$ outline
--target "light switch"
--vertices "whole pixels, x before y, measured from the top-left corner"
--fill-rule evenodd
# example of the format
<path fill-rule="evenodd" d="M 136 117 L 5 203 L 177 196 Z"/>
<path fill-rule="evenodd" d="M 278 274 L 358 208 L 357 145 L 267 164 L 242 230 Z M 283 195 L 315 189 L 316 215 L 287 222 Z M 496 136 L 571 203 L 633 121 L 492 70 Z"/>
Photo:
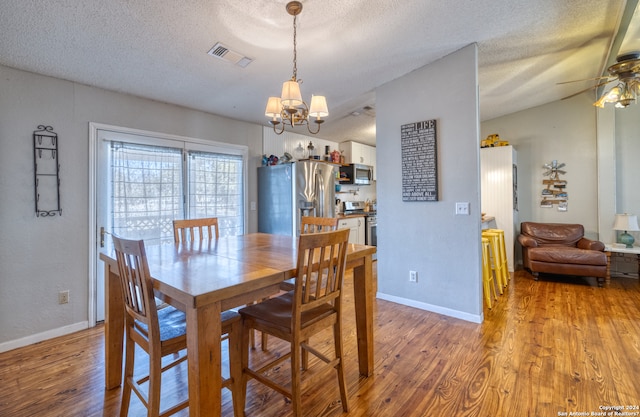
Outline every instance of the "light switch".
<path fill-rule="evenodd" d="M 250 209 L 251 211 L 255 211 L 256 209 L 256 203 L 255 201 L 251 201 L 250 204 Z"/>

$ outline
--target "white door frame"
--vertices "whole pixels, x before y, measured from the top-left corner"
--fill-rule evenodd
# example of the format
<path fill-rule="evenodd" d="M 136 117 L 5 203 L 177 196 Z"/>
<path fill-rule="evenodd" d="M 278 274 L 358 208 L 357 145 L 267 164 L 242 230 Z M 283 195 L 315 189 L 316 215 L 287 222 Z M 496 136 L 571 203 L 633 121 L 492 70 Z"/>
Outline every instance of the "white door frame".
<path fill-rule="evenodd" d="M 248 208 L 248 163 L 248 147 L 244 145 L 239 145 L 181 136 L 92 122 L 89 122 L 89 240 L 89 250 L 88 293 L 88 321 L 89 327 L 94 327 L 97 322 L 97 299 L 99 292 L 97 286 L 98 268 L 103 268 L 103 263 L 99 261 L 98 240 L 100 236 L 97 214 L 98 190 L 98 153 L 99 145 L 98 130 L 104 130 L 127 134 L 187 142 L 191 144 L 200 144 L 227 150 L 231 150 L 235 153 L 241 154 L 243 158 L 244 202 L 244 230 L 247 230 Z"/>

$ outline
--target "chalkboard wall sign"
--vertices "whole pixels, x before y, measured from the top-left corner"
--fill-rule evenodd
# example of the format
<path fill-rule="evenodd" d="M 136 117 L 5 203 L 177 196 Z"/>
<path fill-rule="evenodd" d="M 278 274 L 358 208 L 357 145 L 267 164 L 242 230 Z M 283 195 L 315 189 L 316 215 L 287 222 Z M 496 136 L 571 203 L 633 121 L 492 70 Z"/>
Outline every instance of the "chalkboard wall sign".
<path fill-rule="evenodd" d="M 402 191 L 403 201 L 438 201 L 437 139 L 436 128 L 436 119 L 407 124 L 401 126 L 402 183 Z"/>

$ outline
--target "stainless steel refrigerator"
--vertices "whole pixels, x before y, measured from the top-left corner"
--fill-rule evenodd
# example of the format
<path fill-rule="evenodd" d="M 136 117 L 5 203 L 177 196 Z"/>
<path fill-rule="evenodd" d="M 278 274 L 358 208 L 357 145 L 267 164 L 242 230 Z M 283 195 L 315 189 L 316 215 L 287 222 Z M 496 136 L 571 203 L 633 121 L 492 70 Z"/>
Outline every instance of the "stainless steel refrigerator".
<path fill-rule="evenodd" d="M 335 217 L 335 182 L 337 169 L 335 165 L 318 161 L 299 161 L 273 166 L 258 167 L 258 232 L 296 236 L 300 234 L 300 218 L 304 216 Z"/>

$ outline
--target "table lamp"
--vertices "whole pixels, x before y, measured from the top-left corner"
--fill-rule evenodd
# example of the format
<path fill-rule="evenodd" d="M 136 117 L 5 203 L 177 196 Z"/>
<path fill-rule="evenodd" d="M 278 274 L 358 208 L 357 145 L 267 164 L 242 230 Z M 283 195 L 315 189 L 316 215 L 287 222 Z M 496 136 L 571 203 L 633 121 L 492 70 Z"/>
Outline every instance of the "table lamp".
<path fill-rule="evenodd" d="M 618 236 L 618 243 L 626 244 L 626 248 L 632 248 L 635 239 L 627 231 L 640 231 L 636 215 L 631 215 L 626 213 L 624 214 L 616 214 L 613 230 L 623 231 L 623 233 Z"/>

